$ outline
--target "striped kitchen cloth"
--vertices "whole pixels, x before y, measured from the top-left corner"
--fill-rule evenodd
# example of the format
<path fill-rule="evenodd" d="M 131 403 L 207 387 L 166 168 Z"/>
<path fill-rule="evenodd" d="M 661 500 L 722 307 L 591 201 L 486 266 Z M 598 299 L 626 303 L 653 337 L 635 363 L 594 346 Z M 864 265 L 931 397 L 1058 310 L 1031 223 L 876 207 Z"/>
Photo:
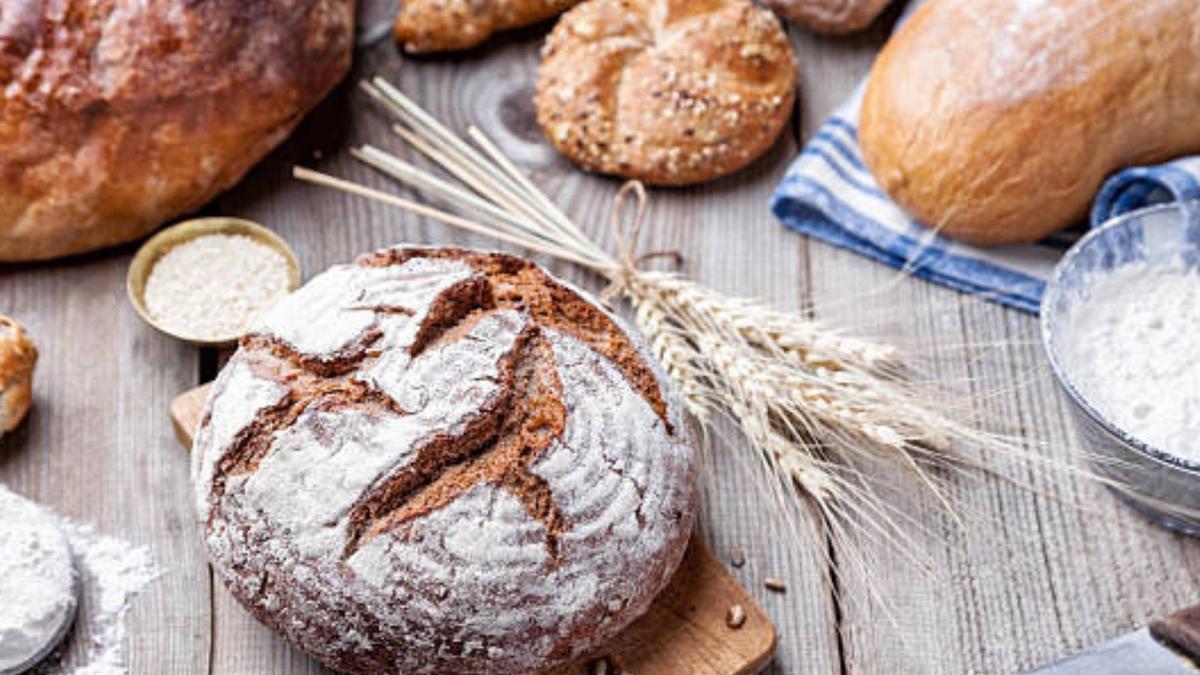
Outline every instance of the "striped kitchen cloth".
<path fill-rule="evenodd" d="M 919 277 L 1029 312 L 1037 313 L 1046 281 L 1064 250 L 1081 234 L 1084 225 L 1065 231 L 1033 245 L 982 248 L 956 242 L 925 229 L 910 218 L 882 192 L 863 163 L 857 139 L 857 124 L 862 87 L 820 127 L 789 169 L 772 197 L 772 211 L 786 226 L 805 235 L 845 248 Z M 1200 157 L 1188 157 L 1157 166 L 1128 168 L 1116 173 L 1103 184 L 1095 199 L 1090 216 L 1091 224 L 1100 223 L 1115 215 L 1152 204 L 1176 200 L 1200 199 Z"/>

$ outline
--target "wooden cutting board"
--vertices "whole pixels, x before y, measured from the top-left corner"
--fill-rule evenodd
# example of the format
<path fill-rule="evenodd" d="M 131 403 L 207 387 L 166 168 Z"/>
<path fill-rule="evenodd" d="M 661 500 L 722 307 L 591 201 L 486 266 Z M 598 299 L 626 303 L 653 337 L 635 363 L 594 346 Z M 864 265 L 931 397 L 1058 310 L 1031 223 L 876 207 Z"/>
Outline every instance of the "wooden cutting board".
<path fill-rule="evenodd" d="M 758 672 L 768 663 L 775 651 L 777 633 L 765 612 L 697 536 L 693 536 L 685 557 L 671 581 L 645 614 L 598 652 L 554 671 L 548 675 L 589 675 L 603 671 L 595 662 L 606 659 L 609 675 L 624 673 L 633 675 L 747 675 Z M 204 385 L 178 396 L 171 404 L 170 413 L 177 436 L 186 448 L 190 448 L 210 386 Z M 726 614 L 733 605 L 740 605 L 745 613 L 745 623 L 736 630 L 726 624 Z"/>

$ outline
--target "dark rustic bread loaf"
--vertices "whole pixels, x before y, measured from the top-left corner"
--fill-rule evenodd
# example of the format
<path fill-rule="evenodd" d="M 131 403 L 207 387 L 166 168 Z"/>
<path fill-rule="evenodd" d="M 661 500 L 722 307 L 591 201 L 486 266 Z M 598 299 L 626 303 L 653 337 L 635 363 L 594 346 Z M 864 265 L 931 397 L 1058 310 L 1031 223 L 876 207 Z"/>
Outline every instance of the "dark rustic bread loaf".
<path fill-rule="evenodd" d="M 341 79 L 350 64 L 353 36 L 354 0 L 157 0 L 148 3 L 125 0 L 3 0 L 0 11 L 0 261 L 41 259 L 81 252 L 139 238 L 170 217 L 194 210 L 231 185 L 290 132 L 303 115 Z"/>
<path fill-rule="evenodd" d="M 678 565 L 689 536 L 694 511 L 696 458 L 680 419 L 680 408 L 643 343 L 597 305 L 520 258 L 455 249 L 400 248 L 382 251 L 321 274 L 282 303 L 241 345 L 214 385 L 196 438 L 193 475 L 212 562 L 219 575 L 248 610 L 327 665 L 351 673 L 531 673 L 564 661 L 612 636 L 645 610 Z"/>

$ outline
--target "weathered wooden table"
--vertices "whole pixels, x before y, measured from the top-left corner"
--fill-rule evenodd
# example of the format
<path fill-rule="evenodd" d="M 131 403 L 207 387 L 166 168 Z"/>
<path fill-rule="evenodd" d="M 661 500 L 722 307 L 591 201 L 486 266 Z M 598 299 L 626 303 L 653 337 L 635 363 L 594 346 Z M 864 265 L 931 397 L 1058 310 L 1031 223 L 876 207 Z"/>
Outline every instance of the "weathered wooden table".
<path fill-rule="evenodd" d="M 1021 459 L 997 458 L 998 465 L 1058 499 L 1040 499 L 1030 491 L 985 475 L 953 483 L 972 519 L 967 530 L 955 529 L 929 504 L 914 505 L 913 515 L 934 533 L 921 537 L 930 565 L 923 570 L 883 543 L 875 544 L 883 604 L 863 600 L 865 582 L 822 543 L 805 509 L 779 514 L 760 485 L 755 461 L 743 447 L 715 442 L 705 474 L 700 530 L 719 555 L 742 546 L 749 562 L 735 573 L 757 596 L 780 628 L 779 655 L 769 672 L 826 674 L 1006 672 L 1028 668 L 1128 630 L 1153 615 L 1196 601 L 1200 587 L 1200 545 L 1142 522 L 1103 490 L 1077 481 L 1046 482 Z M 124 298 L 124 277 L 133 246 L 61 262 L 0 268 L 0 310 L 24 321 L 42 348 L 35 412 L 19 430 L 0 441 L 0 481 L 72 518 L 95 523 L 100 530 L 152 547 L 169 572 L 136 601 L 129 618 L 128 662 L 133 673 L 304 673 L 321 669 L 251 619 L 210 575 L 189 499 L 187 457 L 174 438 L 166 410 L 171 397 L 214 376 L 219 356 L 179 344 L 143 325 Z M 933 374 L 970 388 L 974 410 L 993 419 L 993 427 L 1025 435 L 1034 451 L 1067 458 L 1079 446 L 1041 352 L 1035 318 L 895 274 L 873 263 L 785 231 L 767 210 L 772 189 L 805 138 L 860 79 L 895 20 L 895 11 L 864 35 L 831 40 L 791 30 L 801 72 L 801 94 L 790 129 L 766 157 L 729 179 L 696 188 L 652 191 L 648 247 L 682 250 L 690 275 L 725 292 L 761 296 L 783 307 L 812 306 L 817 316 L 926 354 Z M 270 225 L 294 244 L 306 274 L 397 241 L 493 246 L 492 242 L 291 180 L 288 169 L 298 162 L 392 190 L 396 188 L 350 160 L 345 149 L 365 140 L 398 150 L 384 120 L 352 85 L 360 76 L 382 73 L 452 126 L 481 125 L 578 220 L 603 238 L 616 181 L 579 173 L 542 142 L 530 101 L 544 26 L 497 39 L 482 49 L 457 58 L 404 59 L 387 40 L 358 52 L 355 72 L 282 148 L 204 212 L 244 216 Z M 564 265 L 548 266 L 590 288 L 601 283 Z M 787 581 L 783 595 L 762 588 L 768 575 Z M 822 582 L 833 564 L 836 593 Z M 71 649 L 81 649 L 89 627 L 83 626 Z"/>

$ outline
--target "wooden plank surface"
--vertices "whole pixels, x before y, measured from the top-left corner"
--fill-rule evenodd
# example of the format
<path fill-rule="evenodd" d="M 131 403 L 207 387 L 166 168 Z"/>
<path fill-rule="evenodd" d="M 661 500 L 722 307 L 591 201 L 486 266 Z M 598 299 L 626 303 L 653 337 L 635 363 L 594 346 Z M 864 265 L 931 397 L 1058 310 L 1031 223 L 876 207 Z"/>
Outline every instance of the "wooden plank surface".
<path fill-rule="evenodd" d="M 1021 458 L 995 458 L 1008 473 L 1061 496 L 1062 502 L 1042 499 L 1013 483 L 987 476 L 958 479 L 952 484 L 971 526 L 960 530 L 919 500 L 907 507 L 930 531 L 922 540 L 928 567 L 919 568 L 882 542 L 863 542 L 881 567 L 871 579 L 838 567 L 838 600 L 827 586 L 826 548 L 804 508 L 779 509 L 760 487 L 759 468 L 742 446 L 718 441 L 712 445 L 705 472 L 700 531 L 719 557 L 744 547 L 749 562 L 736 572 L 780 629 L 779 651 L 770 673 L 1006 672 L 1026 668 L 1104 639 L 1200 598 L 1200 549 L 1194 541 L 1150 527 L 1101 490 L 1074 480 L 1048 485 Z M 0 310 L 24 321 L 42 348 L 34 415 L 19 430 L 0 441 L 0 481 L 68 516 L 97 524 L 100 530 L 151 547 L 169 572 L 133 605 L 127 654 L 133 673 L 320 673 L 321 669 L 248 617 L 221 586 L 213 587 L 189 504 L 186 462 L 179 452 L 165 411 L 172 397 L 210 377 L 217 359 L 161 337 L 140 322 L 124 300 L 122 282 L 132 249 L 127 248 L 54 264 L 0 267 Z M 824 116 L 854 88 L 895 18 L 895 10 L 876 28 L 860 36 L 831 40 L 792 30 L 803 82 L 793 129 L 765 158 L 737 176 L 698 188 L 652 191 L 648 248 L 679 248 L 695 278 L 727 292 L 761 296 L 784 307 L 813 306 L 818 316 L 861 331 L 888 336 L 929 363 L 933 375 L 958 381 L 972 396 L 963 398 L 994 427 L 1041 441 L 1029 450 L 1065 459 L 1079 446 L 1041 353 L 1034 318 L 905 278 L 855 256 L 785 232 L 767 211 L 767 199 L 788 161 Z M 495 247 L 493 243 L 289 180 L 288 168 L 297 162 L 390 189 L 391 185 L 348 161 L 345 148 L 367 140 L 395 149 L 385 122 L 349 84 L 336 91 L 286 144 L 205 212 L 249 217 L 272 226 L 293 244 L 307 275 L 376 247 L 408 241 Z M 546 146 L 532 118 L 531 97 L 542 26 L 506 36 L 460 58 L 405 59 L 386 40 L 359 53 L 355 76 L 381 73 L 454 127 L 477 123 L 602 241 L 616 181 L 581 174 Z M 565 265 L 548 266 L 588 288 L 599 282 Z M 767 575 L 786 580 L 787 593 L 770 593 L 761 585 Z M 880 591 L 882 603 L 867 603 L 861 597 L 868 584 Z M 69 648 L 83 649 L 89 629 L 85 625 Z"/>

